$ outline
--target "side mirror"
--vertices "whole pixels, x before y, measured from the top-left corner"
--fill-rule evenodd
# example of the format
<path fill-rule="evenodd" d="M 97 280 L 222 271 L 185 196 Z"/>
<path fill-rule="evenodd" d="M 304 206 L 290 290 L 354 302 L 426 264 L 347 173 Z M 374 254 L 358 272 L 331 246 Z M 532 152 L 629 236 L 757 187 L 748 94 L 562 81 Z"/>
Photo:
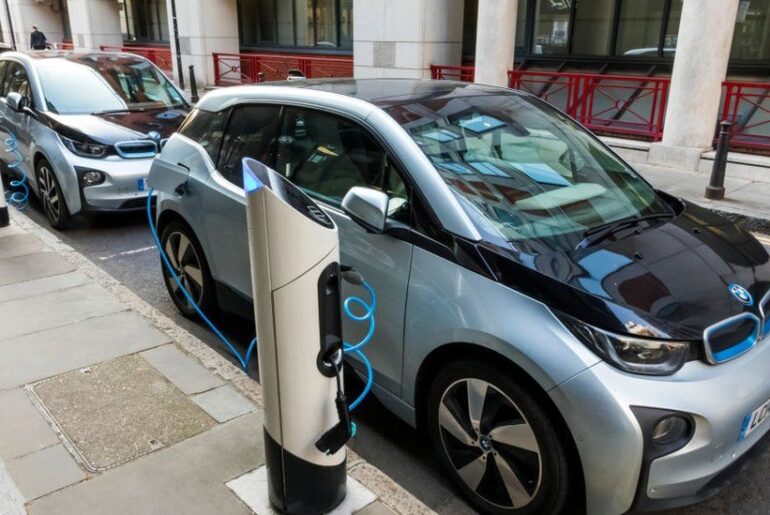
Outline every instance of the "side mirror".
<path fill-rule="evenodd" d="M 357 223 L 362 226 L 368 231 L 376 233 L 384 233 L 389 200 L 388 195 L 383 192 L 370 188 L 355 186 L 350 189 L 345 196 L 342 202 L 342 210 Z"/>
<path fill-rule="evenodd" d="M 17 92 L 12 92 L 7 95 L 6 99 L 6 103 L 11 110 L 15 112 L 21 112 L 25 106 L 25 102 L 23 97 Z"/>

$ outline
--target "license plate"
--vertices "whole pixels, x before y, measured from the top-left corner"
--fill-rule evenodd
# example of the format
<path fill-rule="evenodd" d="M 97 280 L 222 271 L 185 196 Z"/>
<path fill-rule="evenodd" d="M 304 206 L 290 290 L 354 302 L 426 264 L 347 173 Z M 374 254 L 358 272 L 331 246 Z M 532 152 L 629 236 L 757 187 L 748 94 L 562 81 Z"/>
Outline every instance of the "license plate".
<path fill-rule="evenodd" d="M 147 183 L 147 178 L 139 178 L 137 182 L 137 190 L 141 192 L 146 191 L 149 189 Z"/>
<path fill-rule="evenodd" d="M 770 417 L 770 398 L 752 413 L 747 414 L 743 421 L 739 438 L 739 440 L 743 440 Z"/>

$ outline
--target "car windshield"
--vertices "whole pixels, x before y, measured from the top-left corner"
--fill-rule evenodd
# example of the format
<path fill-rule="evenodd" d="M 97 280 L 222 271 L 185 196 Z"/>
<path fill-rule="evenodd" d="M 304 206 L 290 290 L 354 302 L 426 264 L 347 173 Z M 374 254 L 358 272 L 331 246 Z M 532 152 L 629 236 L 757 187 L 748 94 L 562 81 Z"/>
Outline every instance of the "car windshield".
<path fill-rule="evenodd" d="M 37 61 L 35 68 L 39 76 L 48 109 L 61 114 L 86 114 L 140 110 L 158 108 L 182 107 L 186 102 L 167 78 L 147 60 L 137 57 L 94 55 L 85 55 L 70 59 L 41 59 Z"/>
<path fill-rule="evenodd" d="M 388 113 L 404 127 L 432 162 L 486 239 L 499 243 L 520 241 L 554 250 L 574 249 L 587 230 L 626 218 L 671 211 L 653 189 L 590 134 L 561 113 L 538 100 L 524 95 L 503 92 L 498 94 L 458 95 L 390 107 Z"/>

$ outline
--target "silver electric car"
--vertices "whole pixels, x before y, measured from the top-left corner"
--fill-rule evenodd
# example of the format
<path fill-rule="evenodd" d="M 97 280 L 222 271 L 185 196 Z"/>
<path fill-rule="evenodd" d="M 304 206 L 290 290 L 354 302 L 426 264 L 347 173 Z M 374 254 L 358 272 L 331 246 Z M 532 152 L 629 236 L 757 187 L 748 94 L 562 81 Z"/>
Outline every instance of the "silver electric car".
<path fill-rule="evenodd" d="M 335 80 L 226 88 L 206 94 L 154 162 L 152 172 L 182 178 L 179 185 L 158 194 L 157 221 L 163 244 L 183 280 L 204 309 L 218 308 L 250 315 L 251 292 L 241 165 L 244 156 L 259 159 L 292 181 L 320 203 L 339 226 L 343 263 L 360 271 L 377 290 L 377 331 L 367 350 L 375 369 L 375 394 L 386 407 L 411 424 L 424 427 L 443 465 L 477 509 L 490 513 L 588 513 L 598 515 L 668 508 L 696 502 L 713 494 L 770 427 L 770 345 L 765 335 L 770 327 L 770 266 L 767 252 L 750 234 L 714 213 L 654 189 L 600 141 L 568 117 L 534 97 L 507 89 L 461 83 L 408 80 Z M 169 294 L 184 314 L 194 313 L 166 273 Z M 348 323 L 345 336 L 355 342 L 363 329 Z M 347 284 L 345 294 L 362 293 Z"/>
<path fill-rule="evenodd" d="M 15 139 L 18 150 L 24 158 L 20 168 L 27 175 L 30 188 L 39 197 L 50 224 L 57 229 L 65 226 L 69 217 L 79 212 L 115 211 L 142 209 L 146 195 L 145 181 L 152 159 L 165 141 L 179 126 L 190 109 L 182 94 L 160 70 L 144 58 L 130 54 L 109 53 L 36 52 L 28 53 L 10 52 L 0 55 L 0 137 Z M 5 148 L 4 165 L 15 159 Z"/>

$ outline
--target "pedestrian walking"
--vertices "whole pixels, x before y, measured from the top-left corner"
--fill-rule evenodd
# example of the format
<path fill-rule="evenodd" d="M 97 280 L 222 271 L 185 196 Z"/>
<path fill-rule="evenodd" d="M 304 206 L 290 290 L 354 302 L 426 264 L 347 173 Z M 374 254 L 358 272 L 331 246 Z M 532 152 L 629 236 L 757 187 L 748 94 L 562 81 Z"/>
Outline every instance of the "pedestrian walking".
<path fill-rule="evenodd" d="M 33 25 L 32 28 L 33 29 L 30 36 L 30 48 L 34 50 L 42 50 L 46 49 L 47 45 L 47 41 L 46 37 L 43 32 L 38 30 L 37 26 Z"/>

